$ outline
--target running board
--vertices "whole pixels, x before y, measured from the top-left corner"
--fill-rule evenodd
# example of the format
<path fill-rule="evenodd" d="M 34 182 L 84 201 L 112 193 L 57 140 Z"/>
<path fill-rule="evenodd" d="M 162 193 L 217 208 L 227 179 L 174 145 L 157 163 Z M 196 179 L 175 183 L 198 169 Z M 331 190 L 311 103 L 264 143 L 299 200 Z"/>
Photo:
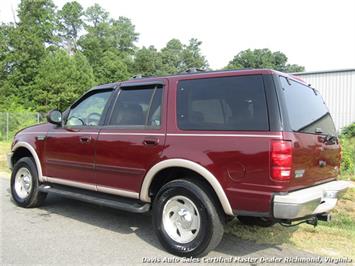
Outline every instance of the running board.
<path fill-rule="evenodd" d="M 82 189 L 74 188 L 62 185 L 52 184 L 44 184 L 39 186 L 39 191 L 47 193 L 51 193 L 59 195 L 64 197 L 73 199 L 98 205 L 112 208 L 135 213 L 147 213 L 150 209 L 150 204 L 142 202 L 138 200 L 120 197 L 94 191 L 90 191 Z"/>

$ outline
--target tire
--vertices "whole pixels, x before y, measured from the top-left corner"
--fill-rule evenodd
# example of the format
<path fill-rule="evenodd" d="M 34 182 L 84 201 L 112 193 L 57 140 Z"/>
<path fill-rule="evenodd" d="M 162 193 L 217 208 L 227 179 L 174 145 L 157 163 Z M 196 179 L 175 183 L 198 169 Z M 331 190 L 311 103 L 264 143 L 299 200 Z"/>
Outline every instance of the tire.
<path fill-rule="evenodd" d="M 175 255 L 183 257 L 200 257 L 205 255 L 219 244 L 224 234 L 224 229 L 221 216 L 218 212 L 214 203 L 209 195 L 208 190 L 203 183 L 190 180 L 180 179 L 169 182 L 160 189 L 155 198 L 153 204 L 153 227 L 158 238 L 163 247 L 169 252 Z"/>
<path fill-rule="evenodd" d="M 45 199 L 47 194 L 39 191 L 38 189 L 39 185 L 38 174 L 36 166 L 32 158 L 28 157 L 22 158 L 16 163 L 12 172 L 10 184 L 11 190 L 11 194 L 13 199 L 18 206 L 26 208 L 30 208 L 37 207 L 41 205 Z"/>
<path fill-rule="evenodd" d="M 271 219 L 266 217 L 261 217 L 243 216 L 238 216 L 238 219 L 242 224 L 250 226 L 269 227 L 273 226 L 275 223 L 276 222 Z"/>

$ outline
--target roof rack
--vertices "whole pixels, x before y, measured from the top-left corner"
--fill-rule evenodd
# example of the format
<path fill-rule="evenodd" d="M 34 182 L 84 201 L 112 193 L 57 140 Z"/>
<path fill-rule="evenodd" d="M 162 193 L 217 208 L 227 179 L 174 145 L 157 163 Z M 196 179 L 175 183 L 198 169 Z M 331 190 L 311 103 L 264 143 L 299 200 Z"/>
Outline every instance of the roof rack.
<path fill-rule="evenodd" d="M 181 73 L 191 73 L 202 72 L 206 72 L 206 70 L 197 68 L 190 68 L 186 70 Z"/>
<path fill-rule="evenodd" d="M 254 68 L 246 68 L 236 69 L 232 69 L 224 70 L 226 69 L 216 70 L 204 69 L 194 68 L 190 68 L 182 72 L 171 74 L 165 75 L 149 76 L 145 76 L 141 74 L 138 74 L 131 77 L 130 80 L 141 79 L 148 78 L 167 77 L 184 75 L 189 74 L 193 74 L 210 73 L 229 72 L 243 71 L 246 70 L 254 70 Z"/>
<path fill-rule="evenodd" d="M 130 78 L 131 80 L 134 79 L 142 79 L 144 76 L 142 74 L 139 74 L 135 75 Z"/>

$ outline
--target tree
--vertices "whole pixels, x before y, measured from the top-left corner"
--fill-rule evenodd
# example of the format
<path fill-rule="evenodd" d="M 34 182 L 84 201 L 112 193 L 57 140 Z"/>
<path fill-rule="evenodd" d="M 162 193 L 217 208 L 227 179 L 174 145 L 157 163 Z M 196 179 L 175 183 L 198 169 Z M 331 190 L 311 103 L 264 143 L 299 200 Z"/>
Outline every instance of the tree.
<path fill-rule="evenodd" d="M 113 20 L 113 19 L 110 21 L 111 25 L 110 32 L 113 37 L 113 39 L 112 46 L 118 49 L 121 53 L 134 54 L 136 47 L 134 44 L 138 39 L 139 34 L 135 32 L 135 27 L 130 20 L 130 19 L 121 16 L 118 20 Z"/>
<path fill-rule="evenodd" d="M 200 46 L 203 43 L 195 39 L 191 39 L 188 45 L 184 45 L 177 39 L 171 39 L 167 44 L 161 51 L 161 55 L 163 64 L 163 71 L 167 73 L 172 74 L 181 72 L 185 71 L 190 68 L 195 68 L 206 69 L 208 66 L 207 60 L 205 58 L 201 53 Z"/>
<path fill-rule="evenodd" d="M 233 58 L 226 67 L 226 69 L 247 68 L 269 68 L 285 72 L 299 72 L 304 71 L 304 67 L 295 64 L 291 65 L 287 63 L 288 57 L 280 51 L 274 52 L 266 48 L 262 49 L 258 49 L 252 50 L 248 49 L 240 52 Z"/>
<path fill-rule="evenodd" d="M 67 2 L 58 13 L 59 26 L 59 30 L 61 38 L 69 53 L 74 53 L 77 49 L 77 44 L 79 33 L 83 26 L 83 22 L 82 18 L 83 14 L 83 8 L 78 2 L 74 1 L 72 2 Z"/>
<path fill-rule="evenodd" d="M 189 40 L 189 44 L 185 46 L 183 52 L 182 56 L 184 64 L 183 68 L 187 69 L 192 68 L 204 69 L 208 68 L 208 63 L 205 57 L 206 56 L 201 55 L 201 51 L 200 47 L 202 43 L 202 42 L 194 38 L 193 38 Z"/>
<path fill-rule="evenodd" d="M 163 65 L 163 70 L 168 73 L 171 74 L 181 72 L 183 68 L 182 63 L 183 44 L 177 39 L 172 39 L 167 43 L 165 47 L 161 49 L 161 53 Z"/>
<path fill-rule="evenodd" d="M 122 81 L 131 77 L 128 71 L 127 66 L 122 58 L 116 50 L 106 50 L 103 54 L 96 65 L 95 71 L 96 81 L 99 84 L 111 83 L 112 82 Z"/>
<path fill-rule="evenodd" d="M 166 74 L 163 70 L 163 66 L 162 59 L 161 55 L 154 46 L 149 46 L 148 48 L 144 47 L 138 50 L 135 55 L 134 63 L 133 68 L 133 72 L 136 74 L 140 74 L 145 76 L 149 76 L 162 75 Z"/>
<path fill-rule="evenodd" d="M 2 23 L 0 26 L 0 41 L 1 39 L 0 45 L 0 96 L 4 96 L 4 92 L 1 91 L 3 88 L 6 79 L 11 71 L 12 66 L 12 62 L 8 59 L 10 59 L 11 49 L 10 47 L 11 39 L 12 32 L 14 31 L 14 25 L 12 24 L 7 25 L 7 24 Z"/>
<path fill-rule="evenodd" d="M 63 49 L 58 49 L 47 54 L 40 64 L 39 72 L 31 88 L 32 105 L 36 107 L 37 111 L 47 111 L 53 108 L 57 108 L 63 110 L 67 107 L 85 91 L 94 85 L 94 77 L 92 69 L 85 57 L 82 53 L 78 52 L 73 56 L 69 55 Z"/>
<path fill-rule="evenodd" d="M 17 26 L 27 30 L 38 37 L 42 42 L 50 44 L 55 40 L 55 32 L 56 28 L 55 17 L 55 6 L 52 0 L 35 0 L 37 1 L 29 0 L 22 0 L 19 5 L 18 12 L 18 16 L 20 20 Z"/>
<path fill-rule="evenodd" d="M 128 18 L 121 17 L 117 20 L 109 18 L 108 13 L 97 4 L 88 8 L 85 12 L 85 28 L 87 32 L 85 35 L 81 36 L 78 42 L 84 54 L 87 58 L 93 68 L 96 78 L 99 83 L 106 82 L 112 82 L 114 78 L 122 79 L 122 78 L 130 76 L 129 71 L 133 55 L 136 49 L 134 42 L 136 42 L 138 35 L 135 31 L 135 27 Z M 112 69 L 113 66 L 119 67 L 116 70 Z M 104 65 L 110 68 L 111 69 L 104 69 Z M 118 71 L 124 71 L 120 75 Z M 114 56 L 110 59 L 108 55 Z M 112 61 L 117 58 L 117 62 Z"/>
<path fill-rule="evenodd" d="M 10 97 L 20 100 L 25 107 L 30 107 L 30 93 L 29 89 L 38 72 L 40 62 L 46 54 L 46 47 L 53 45 L 56 41 L 56 37 L 54 33 L 56 29 L 55 16 L 55 6 L 51 0 L 39 0 L 35 1 L 27 0 L 22 0 L 19 5 L 18 12 L 19 22 L 15 24 L 1 25 L 1 36 L 5 38 L 6 46 L 0 48 L 2 50 L 1 63 L 4 68 L 1 74 L 2 85 L 1 90 L 4 98 Z"/>
<path fill-rule="evenodd" d="M 106 22 L 108 22 L 109 14 L 109 13 L 102 8 L 99 4 L 95 4 L 92 6 L 87 8 L 85 12 L 85 16 L 87 24 L 87 25 L 92 27 L 95 28 L 101 23 Z"/>

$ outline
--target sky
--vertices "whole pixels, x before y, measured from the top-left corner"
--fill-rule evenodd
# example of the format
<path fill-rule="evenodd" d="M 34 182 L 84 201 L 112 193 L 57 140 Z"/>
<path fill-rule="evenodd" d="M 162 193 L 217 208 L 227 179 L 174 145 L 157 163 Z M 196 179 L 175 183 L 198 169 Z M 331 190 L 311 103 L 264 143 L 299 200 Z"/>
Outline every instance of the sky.
<path fill-rule="evenodd" d="M 122 15 L 131 19 L 139 35 L 138 47 L 153 45 L 160 50 L 171 38 L 177 38 L 186 44 L 190 38 L 196 38 L 202 42 L 201 51 L 206 57 L 211 68 L 216 69 L 226 66 L 233 57 L 241 51 L 247 49 L 269 48 L 273 51 L 280 51 L 286 54 L 291 64 L 305 65 L 306 71 L 312 71 L 355 68 L 355 0 L 266 0 L 212 0 L 78 0 L 81 5 L 85 8 L 97 3 L 107 10 L 114 19 Z M 0 3 L 0 22 L 6 22 L 13 21 L 12 9 L 16 11 L 19 0 L 5 0 Z M 54 0 L 55 5 L 60 8 L 67 0 Z"/>

